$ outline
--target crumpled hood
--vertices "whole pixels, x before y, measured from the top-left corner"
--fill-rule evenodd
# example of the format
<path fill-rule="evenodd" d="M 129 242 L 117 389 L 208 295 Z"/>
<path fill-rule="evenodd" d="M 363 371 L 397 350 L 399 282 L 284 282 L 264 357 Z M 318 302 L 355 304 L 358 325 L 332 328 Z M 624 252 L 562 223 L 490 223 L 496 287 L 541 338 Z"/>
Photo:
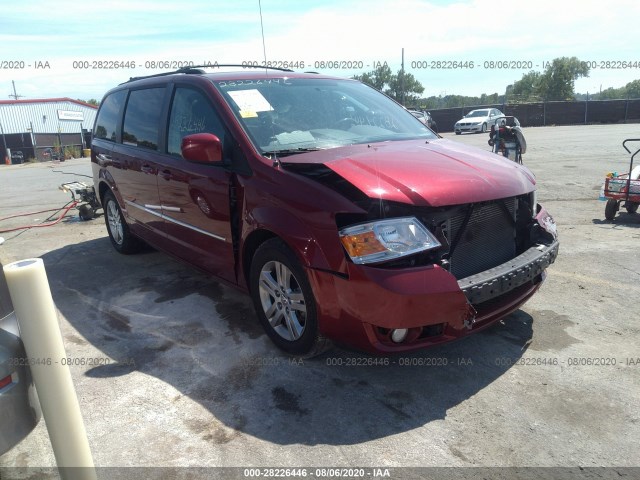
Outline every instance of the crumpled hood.
<path fill-rule="evenodd" d="M 471 203 L 516 196 L 535 190 L 535 178 L 528 169 L 494 153 L 445 139 L 397 141 L 348 146 L 286 157 L 286 162 L 300 164 L 311 163 L 315 164 L 322 163 L 348 181 L 371 198 L 382 199 L 421 206 L 442 206 Z"/>

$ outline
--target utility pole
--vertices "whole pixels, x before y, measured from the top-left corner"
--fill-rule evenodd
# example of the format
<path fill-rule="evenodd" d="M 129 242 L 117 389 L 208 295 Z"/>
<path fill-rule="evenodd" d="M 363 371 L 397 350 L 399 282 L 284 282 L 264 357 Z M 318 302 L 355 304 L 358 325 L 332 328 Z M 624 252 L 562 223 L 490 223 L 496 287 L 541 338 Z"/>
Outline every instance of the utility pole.
<path fill-rule="evenodd" d="M 2 139 L 3 146 L 2 151 L 2 156 L 0 157 L 4 162 L 4 163 L 8 164 L 11 162 L 9 158 L 6 142 L 4 131 L 2 127 L 2 124 L 0 122 L 0 135 Z"/>
<path fill-rule="evenodd" d="M 404 91 L 404 48 L 402 48 L 402 59 L 401 63 L 400 80 L 400 102 L 404 107 L 404 96 L 405 98 Z"/>
<path fill-rule="evenodd" d="M 8 96 L 14 98 L 14 100 L 19 100 L 17 99 L 24 96 L 22 95 L 18 95 L 16 91 L 15 83 L 12 79 L 13 93 L 13 95 L 10 95 Z"/>
<path fill-rule="evenodd" d="M 33 125 L 33 122 L 30 122 L 30 126 L 29 131 L 30 131 L 33 149 L 34 157 L 33 157 L 37 162 L 38 157 L 37 156 L 37 150 L 36 137 Z"/>

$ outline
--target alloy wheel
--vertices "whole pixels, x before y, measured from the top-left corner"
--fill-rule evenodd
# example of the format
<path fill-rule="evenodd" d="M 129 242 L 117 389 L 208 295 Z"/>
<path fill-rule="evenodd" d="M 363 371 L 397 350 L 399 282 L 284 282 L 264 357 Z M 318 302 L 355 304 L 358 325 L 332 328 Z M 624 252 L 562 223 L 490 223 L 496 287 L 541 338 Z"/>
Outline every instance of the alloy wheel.
<path fill-rule="evenodd" d="M 117 206 L 114 201 L 109 201 L 107 208 L 107 219 L 109 227 L 109 231 L 111 234 L 113 239 L 118 245 L 122 245 L 124 237 L 123 232 L 122 221 L 120 212 Z"/>
<path fill-rule="evenodd" d="M 264 313 L 271 327 L 279 336 L 288 341 L 298 340 L 304 333 L 307 317 L 307 309 L 303 293 L 298 281 L 289 268 L 281 262 L 275 261 L 269 261 L 261 268 L 259 279 L 259 296 Z"/>

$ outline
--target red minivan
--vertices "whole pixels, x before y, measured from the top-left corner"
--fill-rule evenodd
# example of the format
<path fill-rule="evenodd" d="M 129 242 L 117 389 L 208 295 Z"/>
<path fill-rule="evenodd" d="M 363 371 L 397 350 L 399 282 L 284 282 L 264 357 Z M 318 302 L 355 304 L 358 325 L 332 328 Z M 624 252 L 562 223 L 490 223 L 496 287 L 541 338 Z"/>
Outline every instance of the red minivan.
<path fill-rule="evenodd" d="M 535 178 L 527 168 L 494 154 L 439 137 L 392 99 L 357 81 L 314 74 L 262 68 L 237 72 L 206 73 L 196 67 L 128 81 L 109 91 L 103 99 L 95 122 L 91 156 L 95 187 L 103 207 L 110 240 L 117 251 L 127 254 L 138 250 L 142 240 L 250 293 L 265 331 L 277 346 L 294 355 L 311 355 L 325 349 L 330 340 L 379 354 L 412 350 L 452 340 L 485 328 L 521 306 L 540 287 L 546 268 L 555 260 L 559 247 L 554 220 L 536 201 Z"/>

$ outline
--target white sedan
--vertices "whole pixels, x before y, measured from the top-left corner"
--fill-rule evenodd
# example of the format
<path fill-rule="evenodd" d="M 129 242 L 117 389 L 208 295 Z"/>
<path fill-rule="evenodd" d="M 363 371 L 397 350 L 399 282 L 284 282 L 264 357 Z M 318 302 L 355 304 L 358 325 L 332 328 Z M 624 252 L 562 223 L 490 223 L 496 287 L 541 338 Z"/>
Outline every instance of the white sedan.
<path fill-rule="evenodd" d="M 487 132 L 499 117 L 503 117 L 504 115 L 499 109 L 491 108 L 473 110 L 467 114 L 455 124 L 454 129 L 456 136 L 464 132 L 471 132 L 482 133 Z"/>

